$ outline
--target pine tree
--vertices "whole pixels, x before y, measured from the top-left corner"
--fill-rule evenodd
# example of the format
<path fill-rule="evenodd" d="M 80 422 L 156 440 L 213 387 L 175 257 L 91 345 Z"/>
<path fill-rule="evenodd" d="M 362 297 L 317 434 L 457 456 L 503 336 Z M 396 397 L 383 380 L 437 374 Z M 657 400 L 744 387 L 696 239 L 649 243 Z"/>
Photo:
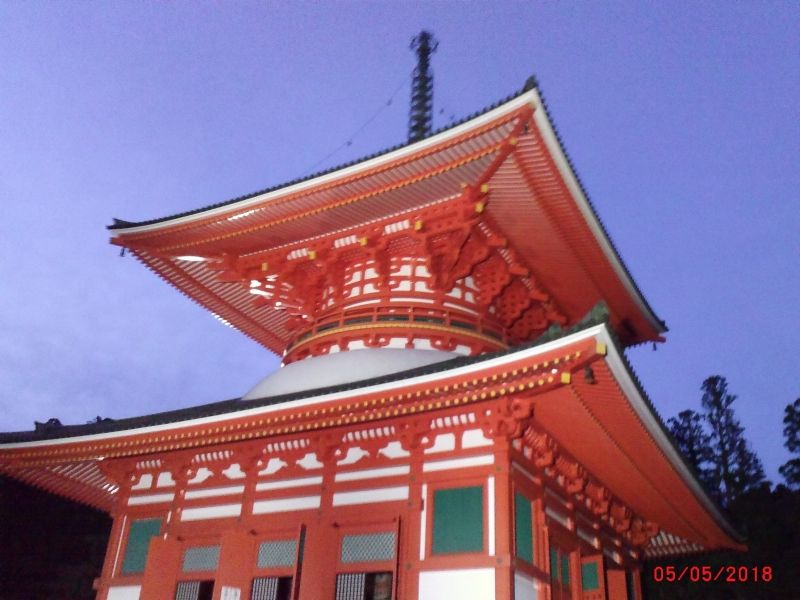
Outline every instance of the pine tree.
<path fill-rule="evenodd" d="M 713 451 L 711 445 L 711 437 L 705 429 L 703 416 L 692 410 L 686 409 L 668 420 L 669 428 L 681 453 L 687 461 L 695 470 L 700 480 L 709 490 L 713 489 L 711 465 L 713 458 Z"/>
<path fill-rule="evenodd" d="M 713 457 L 711 471 L 709 477 L 713 492 L 723 506 L 729 506 L 732 501 L 743 493 L 756 488 L 765 482 L 764 470 L 760 460 L 750 447 L 744 435 L 744 429 L 735 416 L 732 405 L 736 397 L 728 392 L 725 377 L 713 376 L 706 379 L 700 388 L 703 392 L 702 403 L 710 432 L 710 438 Z"/>
<path fill-rule="evenodd" d="M 787 449 L 798 457 L 791 459 L 779 468 L 779 472 L 784 478 L 789 486 L 793 488 L 800 488 L 800 397 L 792 403 L 786 406 L 783 422 L 785 426 L 783 430 L 785 438 L 784 444 Z"/>

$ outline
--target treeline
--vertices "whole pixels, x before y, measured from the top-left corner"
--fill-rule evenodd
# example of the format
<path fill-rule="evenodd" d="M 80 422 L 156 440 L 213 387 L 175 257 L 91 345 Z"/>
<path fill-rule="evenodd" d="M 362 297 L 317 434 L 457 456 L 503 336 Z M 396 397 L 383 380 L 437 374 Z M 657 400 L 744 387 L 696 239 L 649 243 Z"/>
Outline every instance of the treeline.
<path fill-rule="evenodd" d="M 765 476 L 763 465 L 747 440 L 744 429 L 734 411 L 736 396 L 730 393 L 725 377 L 711 376 L 702 383 L 701 411 L 684 410 L 667 422 L 677 446 L 707 491 L 729 520 L 746 539 L 748 552 L 724 551 L 710 552 L 667 560 L 662 559 L 646 562 L 642 573 L 646 600 L 701 599 L 705 600 L 776 599 L 797 600 L 800 596 L 800 397 L 785 408 L 783 435 L 785 446 L 794 456 L 778 469 L 784 481 L 774 486 Z M 653 569 L 669 566 L 680 572 L 685 568 L 708 566 L 713 574 L 726 567 L 723 572 L 734 576 L 707 583 L 685 581 L 671 583 L 653 580 Z"/>

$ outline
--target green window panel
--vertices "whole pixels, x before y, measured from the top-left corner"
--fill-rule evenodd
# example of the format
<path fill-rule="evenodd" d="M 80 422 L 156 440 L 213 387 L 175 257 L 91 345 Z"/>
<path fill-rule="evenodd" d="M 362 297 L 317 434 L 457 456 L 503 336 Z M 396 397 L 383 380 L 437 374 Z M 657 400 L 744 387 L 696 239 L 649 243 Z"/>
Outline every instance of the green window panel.
<path fill-rule="evenodd" d="M 515 496 L 515 539 L 516 553 L 517 557 L 533 564 L 533 546 L 532 523 L 532 510 L 531 503 L 525 496 L 516 491 Z"/>
<path fill-rule="evenodd" d="M 432 554 L 443 554 L 473 552 L 483 552 L 483 486 L 478 486 L 436 490 L 434 494 L 432 544 Z"/>
<path fill-rule="evenodd" d="M 562 584 L 566 586 L 570 585 L 570 571 L 569 554 L 563 554 L 560 556 L 561 562 L 561 580 Z"/>
<path fill-rule="evenodd" d="M 550 547 L 549 551 L 550 559 L 550 568 L 551 580 L 558 580 L 558 553 L 555 547 Z"/>
<path fill-rule="evenodd" d="M 126 550 L 121 570 L 121 574 L 132 574 L 143 573 L 145 568 L 150 539 L 158 535 L 161 527 L 161 519 L 144 519 L 132 521 L 130 526 Z"/>
<path fill-rule="evenodd" d="M 591 562 L 582 564 L 581 572 L 582 584 L 583 589 L 587 591 L 594 591 L 600 589 L 599 580 L 598 566 L 596 562 Z"/>

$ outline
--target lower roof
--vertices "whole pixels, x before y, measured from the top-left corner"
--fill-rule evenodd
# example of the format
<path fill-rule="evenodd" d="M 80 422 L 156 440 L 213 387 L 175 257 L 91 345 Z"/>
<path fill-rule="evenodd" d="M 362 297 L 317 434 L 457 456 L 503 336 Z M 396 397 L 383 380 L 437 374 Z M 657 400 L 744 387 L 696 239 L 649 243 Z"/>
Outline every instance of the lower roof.
<path fill-rule="evenodd" d="M 592 376 L 563 377 L 534 395 L 534 421 L 591 474 L 638 515 L 661 526 L 662 534 L 653 540 L 664 554 L 672 548 L 741 548 L 741 539 L 700 485 L 674 445 L 664 425 L 639 384 L 610 330 L 602 323 L 540 343 L 482 356 L 459 358 L 391 375 L 336 387 L 244 402 L 235 400 L 133 419 L 98 423 L 29 434 L 3 434 L 0 438 L 0 471 L 60 494 L 101 507 L 109 506 L 117 487 L 102 475 L 102 459 L 167 452 L 181 446 L 169 440 L 185 440 L 189 449 L 237 441 L 238 436 L 262 438 L 289 432 L 262 424 L 279 421 L 277 415 L 309 416 L 316 409 L 345 401 L 368 406 L 371 398 L 401 398 L 406 390 L 445 389 L 454 382 L 477 382 L 489 375 L 516 373 L 523 367 L 538 369 L 550 381 L 570 372 L 563 357 L 591 355 L 596 347 L 599 353 L 591 359 Z M 306 420 L 307 429 L 332 427 L 332 421 Z M 369 419 L 386 418 L 375 412 Z"/>

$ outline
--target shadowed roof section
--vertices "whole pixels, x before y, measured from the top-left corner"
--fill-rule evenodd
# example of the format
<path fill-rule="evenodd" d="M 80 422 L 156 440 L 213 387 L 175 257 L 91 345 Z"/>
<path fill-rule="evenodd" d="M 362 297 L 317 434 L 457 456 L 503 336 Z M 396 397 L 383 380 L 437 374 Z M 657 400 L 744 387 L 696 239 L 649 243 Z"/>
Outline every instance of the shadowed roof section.
<path fill-rule="evenodd" d="M 253 306 L 253 297 L 241 283 L 219 280 L 220 266 L 233 257 L 246 257 L 265 252 L 301 253 L 310 242 L 328 235 L 331 240 L 352 234 L 377 219 L 413 219 L 425 210 L 458 197 L 464 186 L 482 180 L 486 173 L 491 173 L 485 216 L 507 240 L 538 281 L 551 292 L 572 325 L 599 301 L 608 303 L 612 323 L 624 345 L 660 340 L 666 327 L 649 306 L 619 256 L 588 199 L 557 136 L 538 91 L 532 84 L 499 104 L 420 141 L 403 145 L 328 171 L 194 211 L 138 223 L 116 221 L 111 227 L 112 243 L 127 248 L 150 269 L 222 320 L 279 355 L 293 339 L 286 311 Z M 503 162 L 493 171 L 495 159 Z"/>

